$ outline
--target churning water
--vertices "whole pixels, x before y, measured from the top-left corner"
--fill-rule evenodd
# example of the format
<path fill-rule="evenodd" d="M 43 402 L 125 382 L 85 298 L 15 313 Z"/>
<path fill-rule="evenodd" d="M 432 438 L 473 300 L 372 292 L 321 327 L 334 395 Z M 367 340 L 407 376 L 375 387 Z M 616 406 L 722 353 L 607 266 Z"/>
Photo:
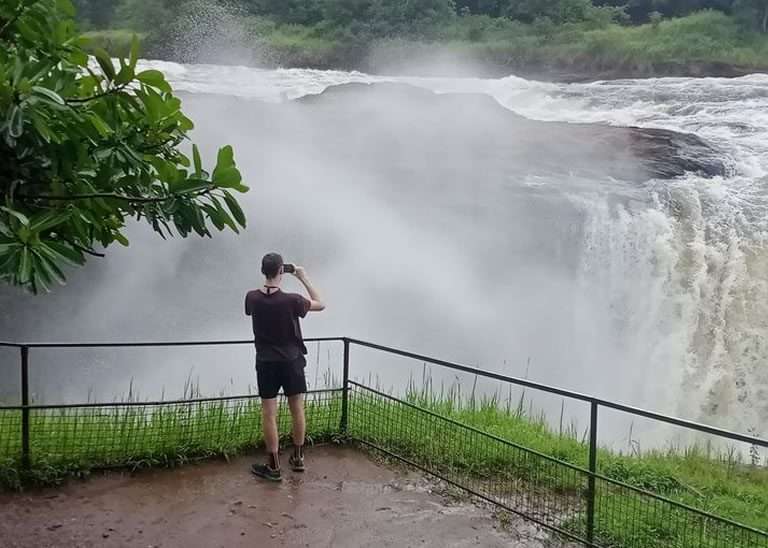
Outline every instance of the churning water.
<path fill-rule="evenodd" d="M 742 431 L 768 435 L 768 76 L 757 75 L 736 79 L 645 79 L 576 84 L 541 83 L 514 77 L 499 79 L 399 78 L 331 71 L 279 70 L 147 62 L 166 73 L 177 91 L 186 92 L 192 118 L 199 122 L 195 138 L 211 152 L 216 143 L 233 143 L 252 191 L 244 202 L 252 222 L 240 238 L 221 236 L 207 243 L 163 243 L 137 228 L 129 250 L 116 250 L 101 264 L 73 274 L 73 283 L 42 305 L 20 298 L 17 306 L 32 307 L 38 319 L 49 313 L 49 325 L 33 329 L 31 316 L 23 324 L 40 339 L 247 337 L 249 327 L 240 310 L 243 291 L 258 283 L 258 256 L 274 247 L 307 266 L 330 303 L 329 312 L 307 323 L 306 334 L 358 336 L 499 371 L 580 390 Z M 661 128 L 694 133 L 723 149 L 730 170 L 726 177 L 704 178 L 697 175 L 639 184 L 613 179 L 586 180 L 567 175 L 485 173 L 482 146 L 468 143 L 466 159 L 445 158 L 438 141 L 415 153 L 398 149 L 398 135 L 381 135 L 371 144 L 348 142 L 329 153 L 322 143 L 335 129 L 292 113 L 277 126 L 246 115 L 254 101 L 285 109 L 294 100 L 342 83 L 400 82 L 440 93 L 488 94 L 502 106 L 531 119 Z M 201 382 L 213 391 L 250 382 L 250 360 L 241 355 L 218 364 Z M 173 384 L 167 367 L 154 364 L 109 379 L 151 378 L 153 386 Z M 402 370 L 371 359 L 366 367 L 386 383 L 396 383 Z M 63 326 L 56 310 L 76 297 L 81 304 L 68 307 L 80 328 Z M 440 169 L 446 160 L 466 166 L 466 177 Z M 219 102 L 235 102 L 244 119 L 215 106 Z M 378 127 L 376 113 L 358 124 L 374 133 Z M 191 358 L 173 371 L 187 371 L 196 363 Z M 221 97 L 199 101 L 201 94 Z"/>

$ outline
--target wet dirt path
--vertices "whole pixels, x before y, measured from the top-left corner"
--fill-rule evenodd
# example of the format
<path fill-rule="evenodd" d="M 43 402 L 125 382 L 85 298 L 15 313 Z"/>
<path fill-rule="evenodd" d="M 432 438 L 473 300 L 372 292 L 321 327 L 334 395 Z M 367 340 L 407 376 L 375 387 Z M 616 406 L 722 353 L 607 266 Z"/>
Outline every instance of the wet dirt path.
<path fill-rule="evenodd" d="M 308 471 L 302 475 L 285 470 L 282 484 L 275 484 L 256 479 L 248 472 L 252 459 L 244 457 L 227 462 L 212 461 L 171 470 L 153 470 L 133 474 L 112 473 L 80 482 L 74 481 L 61 488 L 18 494 L 0 494 L 0 546 L 4 548 L 89 547 L 194 548 L 295 546 L 300 547 L 421 547 L 508 546 L 537 548 L 547 545 L 542 534 L 521 521 L 517 530 L 501 531 L 489 511 L 467 502 L 452 502 L 431 491 L 435 484 L 420 475 L 380 465 L 358 450 L 328 446 L 310 449 L 307 454 Z"/>

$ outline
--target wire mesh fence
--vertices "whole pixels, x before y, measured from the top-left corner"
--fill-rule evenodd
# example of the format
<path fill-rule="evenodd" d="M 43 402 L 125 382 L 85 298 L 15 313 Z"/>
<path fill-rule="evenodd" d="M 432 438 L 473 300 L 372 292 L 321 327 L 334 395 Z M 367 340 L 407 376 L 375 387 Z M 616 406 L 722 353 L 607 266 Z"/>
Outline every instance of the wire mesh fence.
<path fill-rule="evenodd" d="M 768 534 L 706 513 L 676 502 L 607 478 L 597 477 L 595 518 L 596 536 L 599 546 L 620 546 L 646 548 L 665 546 L 676 548 L 768 548 Z"/>
<path fill-rule="evenodd" d="M 309 437 L 319 441 L 341 434 L 412 464 L 476 496 L 540 524 L 569 539 L 604 548 L 768 548 L 767 512 L 745 511 L 745 505 L 764 505 L 765 498 L 757 493 L 768 477 L 758 458 L 751 458 L 752 466 L 728 458 L 726 469 L 699 449 L 684 457 L 673 452 L 665 458 L 663 474 L 646 474 L 645 462 L 631 462 L 624 456 L 598 446 L 598 407 L 716 437 L 722 441 L 750 444 L 755 455 L 768 441 L 560 389 L 348 338 L 315 339 L 319 342 L 343 342 L 343 390 L 338 384 L 331 368 L 320 384 L 318 359 L 314 386 L 322 389 L 308 393 L 306 404 Z M 20 404 L 0 406 L 0 486 L 20 486 L 22 478 L 47 484 L 67 475 L 97 468 L 175 463 L 200 457 L 233 454 L 262 442 L 260 399 L 253 395 L 197 399 L 197 395 L 174 401 L 60 405 L 22 405 L 31 401 L 28 374 L 29 349 L 125 347 L 238 346 L 250 341 L 69 344 L 0 345 L 20 349 Z M 350 379 L 350 348 L 352 344 L 474 376 L 473 392 L 468 400 L 450 391 L 443 400 L 431 391 L 431 379 L 421 391 L 410 383 L 398 398 Z M 589 436 L 578 436 L 577 428 L 563 428 L 548 430 L 543 419 L 537 422 L 531 413 L 514 412 L 509 401 L 505 412 L 495 397 L 475 401 L 474 388 L 478 377 L 502 383 L 505 389 L 515 385 L 574 400 L 590 408 Z M 707 503 L 707 494 L 688 484 L 672 468 L 682 466 L 700 467 L 699 474 L 715 471 L 725 494 Z M 291 430 L 286 402 L 281 398 L 278 421 L 283 435 Z"/>
<path fill-rule="evenodd" d="M 583 513 L 585 508 L 583 494 L 587 486 L 588 473 L 568 464 L 494 436 L 354 382 L 351 382 L 349 432 L 353 439 L 407 461 L 477 496 L 556 530 L 569 537 L 582 541 L 586 539 L 586 529 L 576 517 Z"/>
<path fill-rule="evenodd" d="M 587 544 L 600 547 L 650 548 L 662 545 L 671 548 L 768 548 L 768 534 L 707 513 L 655 494 L 599 475 L 595 476 L 594 503 L 594 528 L 591 535 L 588 528 L 589 470 L 527 448 L 352 381 L 349 405 L 349 434 L 353 439 L 418 467 L 476 496 L 534 521 L 567 538 Z"/>
<path fill-rule="evenodd" d="M 142 403 L 138 402 L 59 406 L 34 406 L 29 408 L 29 470 L 34 475 L 45 474 L 46 470 L 85 470 L 111 466 L 165 464 L 199 457 L 233 454 L 262 442 L 261 404 L 257 395 L 184 401 Z M 341 408 L 341 389 L 309 392 L 306 398 L 307 433 L 314 440 L 327 439 L 338 432 Z M 6 471 L 0 478 L 5 483 L 15 483 L 21 470 L 22 448 L 22 409 L 18 407 L 0 408 L 0 467 Z M 290 433 L 291 422 L 285 399 L 281 397 L 278 418 L 280 433 Z"/>

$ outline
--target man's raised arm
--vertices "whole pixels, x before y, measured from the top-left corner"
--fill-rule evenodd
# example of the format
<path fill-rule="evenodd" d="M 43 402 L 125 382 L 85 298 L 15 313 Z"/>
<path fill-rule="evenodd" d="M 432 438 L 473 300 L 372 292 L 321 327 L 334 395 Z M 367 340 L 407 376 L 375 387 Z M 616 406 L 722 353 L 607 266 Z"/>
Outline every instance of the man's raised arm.
<path fill-rule="evenodd" d="M 326 308 L 325 304 L 322 300 L 318 292 L 314 287 L 308 277 L 304 268 L 296 265 L 295 269 L 294 276 L 303 284 L 309 295 L 310 299 L 310 311 L 321 311 Z"/>

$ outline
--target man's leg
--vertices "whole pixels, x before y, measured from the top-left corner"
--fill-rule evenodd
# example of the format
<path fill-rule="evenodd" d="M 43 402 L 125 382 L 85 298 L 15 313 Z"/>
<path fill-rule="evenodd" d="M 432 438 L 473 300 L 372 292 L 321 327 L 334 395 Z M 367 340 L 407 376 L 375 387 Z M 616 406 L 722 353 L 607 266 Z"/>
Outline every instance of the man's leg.
<path fill-rule="evenodd" d="M 284 386 L 292 418 L 293 428 L 293 437 L 294 449 L 289 461 L 292 469 L 299 472 L 304 471 L 304 454 L 305 432 L 306 428 L 304 406 L 304 395 L 307 391 L 305 372 L 306 361 L 304 356 L 300 356 L 286 368 L 286 377 Z"/>
<path fill-rule="evenodd" d="M 305 438 L 306 425 L 304 403 L 304 394 L 298 394 L 288 398 L 289 407 L 292 418 L 292 422 L 293 442 L 295 446 L 303 446 Z"/>
<path fill-rule="evenodd" d="M 290 463 L 294 471 L 304 471 L 304 449 L 306 425 L 304 403 L 304 394 L 302 393 L 288 397 L 288 401 L 292 420 L 292 433 L 294 448 L 293 454 L 290 459 Z"/>
<path fill-rule="evenodd" d="M 257 363 L 257 379 L 259 391 L 262 401 L 262 426 L 268 459 L 266 464 L 254 464 L 251 469 L 254 474 L 265 479 L 276 481 L 281 481 L 280 465 L 278 453 L 279 447 L 277 420 L 278 401 L 277 396 L 280 387 L 279 380 L 276 376 L 274 367 L 268 364 Z"/>
<path fill-rule="evenodd" d="M 262 399 L 262 422 L 264 438 L 270 467 L 274 469 L 279 469 L 279 459 L 278 455 L 279 449 L 279 443 L 277 421 L 278 401 L 276 397 L 269 399 Z"/>
<path fill-rule="evenodd" d="M 251 469 L 252 473 L 262 478 L 274 481 L 281 481 L 281 476 L 278 451 L 279 451 L 279 445 L 277 423 L 277 409 L 278 407 L 276 398 L 262 398 L 262 421 L 263 431 L 267 454 L 267 464 L 254 464 Z"/>

